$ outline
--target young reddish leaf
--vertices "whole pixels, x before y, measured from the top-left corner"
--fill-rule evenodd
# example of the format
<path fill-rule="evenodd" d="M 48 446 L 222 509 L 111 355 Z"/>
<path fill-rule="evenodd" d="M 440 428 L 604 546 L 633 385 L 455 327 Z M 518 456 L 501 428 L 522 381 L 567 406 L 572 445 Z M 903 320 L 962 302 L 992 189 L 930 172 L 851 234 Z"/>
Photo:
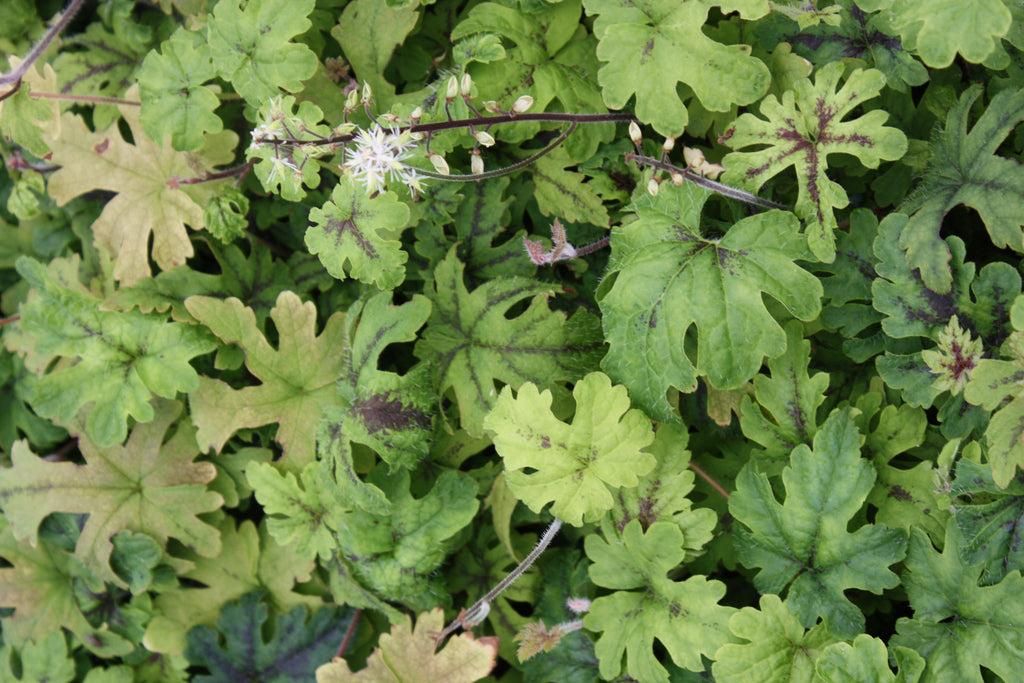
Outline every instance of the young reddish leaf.
<path fill-rule="evenodd" d="M 47 142 L 53 150 L 52 162 L 62 167 L 50 177 L 48 188 L 53 200 L 63 205 L 73 198 L 95 190 L 107 190 L 117 194 L 105 206 L 98 220 L 92 226 L 97 242 L 116 260 L 114 275 L 123 285 L 132 285 L 150 274 L 148 243 L 152 234 L 152 258 L 163 271 L 182 264 L 194 253 L 185 227 L 186 223 L 196 230 L 204 228 L 203 205 L 215 190 L 210 183 L 180 186 L 174 180 L 195 177 L 216 164 L 229 162 L 238 136 L 229 131 L 207 139 L 207 149 L 197 154 L 186 154 L 154 142 L 145 133 L 139 120 L 139 108 L 123 105 L 119 108 L 132 133 L 133 144 L 123 140 L 116 121 L 104 130 L 90 132 L 80 116 L 68 113 L 62 116 L 60 133 L 47 135 Z M 126 98 L 138 98 L 138 90 L 134 87 L 126 93 Z"/>
<path fill-rule="evenodd" d="M 808 245 L 819 260 L 831 263 L 835 257 L 835 231 L 837 224 L 833 209 L 845 207 L 849 201 L 845 190 L 825 175 L 828 154 L 845 153 L 858 157 L 864 165 L 876 169 L 882 160 L 900 159 L 907 149 L 907 138 L 899 129 L 883 126 L 889 114 L 882 110 L 874 110 L 852 121 L 841 120 L 860 104 L 878 95 L 885 83 L 885 77 L 878 70 L 856 70 L 850 75 L 841 89 L 836 91 L 845 67 L 842 62 L 833 62 L 819 70 L 813 84 L 808 78 L 797 82 L 792 90 L 784 93 L 781 102 L 773 95 L 768 95 L 759 107 L 766 120 L 749 113 L 742 115 L 718 140 L 735 149 L 755 145 L 768 147 L 754 152 L 733 152 L 722 161 L 727 170 L 722 180 L 727 184 L 738 184 L 755 191 L 771 178 L 790 166 L 795 166 L 799 187 L 795 213 L 807 222 Z"/>
<path fill-rule="evenodd" d="M 39 525 L 46 516 L 54 512 L 89 514 L 76 546 L 75 555 L 107 582 L 127 586 L 109 565 L 113 535 L 124 529 L 145 533 L 165 545 L 168 538 L 175 538 L 205 557 L 217 556 L 221 549 L 219 535 L 215 529 L 201 521 L 196 515 L 218 509 L 223 501 L 220 495 L 206 490 L 205 485 L 215 477 L 216 469 L 209 463 L 193 463 L 198 454 L 193 429 L 187 422 L 181 424 L 170 439 L 164 442 L 168 429 L 180 415 L 182 405 L 162 400 L 157 404 L 153 421 L 136 426 L 125 445 L 99 449 L 84 435 L 79 435 L 79 442 L 86 464 L 52 463 L 38 459 L 22 442 L 12 453 L 13 468 L 0 469 L 0 501 L 15 536 L 37 543 Z"/>
<path fill-rule="evenodd" d="M 693 575 L 684 581 L 673 581 L 665 575 L 678 566 L 684 557 L 683 535 L 678 526 L 667 522 L 656 522 L 644 532 L 639 521 L 634 519 L 625 528 L 619 540 L 605 523 L 603 536 L 589 533 L 584 540 L 587 555 L 594 562 L 589 571 L 594 584 L 615 590 L 611 594 L 595 599 L 583 623 L 588 630 L 604 632 L 595 645 L 602 678 L 616 680 L 622 669 L 622 657 L 626 655 L 626 672 L 636 680 L 652 683 L 668 683 L 668 672 L 654 655 L 655 640 L 660 641 L 675 664 L 692 671 L 703 671 L 702 655 L 709 657 L 730 639 L 727 624 L 735 609 L 717 604 L 726 593 L 724 583 Z"/>
<path fill-rule="evenodd" d="M 463 267 L 453 248 L 435 270 L 434 285 L 428 293 L 434 304 L 427 327 L 416 344 L 415 355 L 431 365 L 435 385 L 441 394 L 453 387 L 458 404 L 462 427 L 474 437 L 482 434 L 484 418 L 496 401 L 495 380 L 517 387 L 527 380 L 546 384 L 577 378 L 594 367 L 602 351 L 597 317 L 581 310 L 567 320 L 565 313 L 549 310 L 545 298 L 556 290 L 550 285 L 526 278 L 498 278 L 488 281 L 470 293 L 463 281 Z M 522 314 L 510 319 L 505 315 L 508 310 L 531 295 L 534 299 Z"/>
<path fill-rule="evenodd" d="M 496 663 L 498 644 L 495 637 L 476 638 L 470 633 L 463 633 L 448 639 L 442 648 L 438 649 L 437 636 L 444 627 L 444 612 L 438 608 L 419 615 L 414 629 L 411 618 L 407 617 L 405 623 L 393 625 L 390 633 L 381 635 L 378 646 L 367 660 L 367 667 L 353 674 L 345 659 L 337 658 L 316 670 L 316 683 L 420 683 L 427 681 L 434 683 L 471 683 L 486 677 Z"/>
<path fill-rule="evenodd" d="M 994 154 L 1005 139 L 1024 118 L 1024 89 L 1010 88 L 995 95 L 968 134 L 970 110 L 984 89 L 980 86 L 974 86 L 966 90 L 949 112 L 943 129 L 934 136 L 930 145 L 932 157 L 922 181 L 901 208 L 911 216 L 900 236 L 900 248 L 906 250 L 906 260 L 911 268 L 920 269 L 920 276 L 928 288 L 939 293 L 949 293 L 954 277 L 950 270 L 950 250 L 940 235 L 943 219 L 956 205 L 965 204 L 978 212 L 995 247 L 1007 247 L 1024 254 L 1024 170 L 1018 161 Z"/>
<path fill-rule="evenodd" d="M 526 661 L 542 651 L 551 652 L 561 641 L 562 637 L 569 632 L 564 624 L 557 624 L 549 630 L 541 619 L 540 621 L 527 623 L 516 635 L 514 639 L 519 643 L 517 655 L 520 662 Z"/>
<path fill-rule="evenodd" d="M 767 66 L 751 55 L 748 45 L 724 45 L 709 38 L 704 29 L 709 11 L 718 6 L 724 12 L 738 11 L 745 19 L 755 19 L 769 12 L 769 3 L 764 0 L 693 0 L 686 2 L 670 0 L 584 0 L 588 15 L 598 15 L 594 22 L 594 32 L 600 41 L 597 51 L 598 58 L 608 63 L 597 72 L 606 104 L 613 109 L 623 109 L 632 95 L 636 94 L 636 114 L 663 135 L 680 135 L 688 122 L 687 110 L 677 93 L 678 82 L 682 82 L 692 90 L 703 107 L 711 111 L 727 111 L 735 105 L 751 104 L 767 91 L 771 79 Z"/>
<path fill-rule="evenodd" d="M 853 637 L 864 629 L 864 615 L 843 592 L 852 588 L 880 593 L 899 584 L 899 578 L 887 568 L 905 555 L 906 539 L 901 532 L 868 523 L 850 534 L 847 530 L 851 518 L 861 509 L 876 477 L 873 467 L 860 456 L 861 438 L 849 409 L 834 411 L 814 437 L 814 451 L 802 444 L 792 451 L 791 464 L 782 474 L 786 495 L 783 505 L 778 502 L 767 477 L 748 463 L 737 477 L 735 493 L 729 498 L 729 511 L 746 527 L 736 529 L 738 554 L 745 566 L 762 568 L 753 581 L 761 593 L 780 593 L 788 587 L 787 603 L 805 627 L 811 627 L 822 616 L 830 632 L 841 638 Z"/>
<path fill-rule="evenodd" d="M 625 387 L 616 386 L 602 373 L 591 373 L 576 383 L 573 393 L 576 403 L 576 413 L 571 426 L 556 418 L 550 411 L 552 396 L 550 391 L 539 392 L 533 383 L 524 383 L 514 399 L 508 386 L 503 389 L 494 408 L 484 421 L 485 428 L 494 433 L 495 446 L 504 461 L 509 489 L 536 513 L 552 501 L 551 514 L 575 526 L 596 521 L 614 505 L 611 489 L 637 486 L 638 478 L 654 468 L 655 458 L 642 450 L 654 439 L 649 421 L 640 410 L 631 410 Z"/>

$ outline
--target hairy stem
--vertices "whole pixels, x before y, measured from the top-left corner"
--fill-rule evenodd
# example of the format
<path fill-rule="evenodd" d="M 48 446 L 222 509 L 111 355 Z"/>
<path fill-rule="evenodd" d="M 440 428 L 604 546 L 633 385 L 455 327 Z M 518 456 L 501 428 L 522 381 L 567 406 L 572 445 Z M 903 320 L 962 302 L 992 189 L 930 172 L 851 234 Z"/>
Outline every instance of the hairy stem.
<path fill-rule="evenodd" d="M 638 154 L 629 153 L 625 155 L 626 161 L 632 161 L 674 174 L 681 174 L 684 179 L 698 186 L 728 197 L 745 203 L 749 205 L 767 209 L 791 210 L 788 206 L 758 197 L 751 193 L 731 187 L 694 173 L 688 169 L 684 168 L 650 157 Z"/>
<path fill-rule="evenodd" d="M 0 75 L 0 85 L 16 84 L 13 90 L 4 97 L 14 93 L 20 86 L 20 81 L 24 75 L 47 49 L 52 41 L 64 30 L 84 3 L 84 0 L 72 0 L 58 20 L 54 23 L 43 37 L 29 52 L 21 63 L 8 74 Z"/>
<path fill-rule="evenodd" d="M 94 104 L 108 104 L 134 106 L 141 106 L 141 101 L 127 100 L 119 98 L 95 96 L 78 95 L 59 93 L 31 92 L 30 97 L 37 99 L 45 99 L 60 100 L 89 103 Z"/>

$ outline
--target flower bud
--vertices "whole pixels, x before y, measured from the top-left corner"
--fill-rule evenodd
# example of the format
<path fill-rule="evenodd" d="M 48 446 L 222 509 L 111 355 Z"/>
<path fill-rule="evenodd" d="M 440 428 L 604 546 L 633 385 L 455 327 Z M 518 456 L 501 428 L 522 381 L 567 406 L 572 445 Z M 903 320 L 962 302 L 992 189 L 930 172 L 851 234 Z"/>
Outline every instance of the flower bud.
<path fill-rule="evenodd" d="M 497 102 L 492 100 L 489 100 L 482 103 L 485 110 L 494 113 L 503 113 L 499 106 Z"/>
<path fill-rule="evenodd" d="M 347 97 L 345 105 L 345 110 L 350 112 L 355 110 L 357 108 L 358 104 L 359 93 L 358 88 L 354 88 L 354 89 L 350 91 Z"/>
<path fill-rule="evenodd" d="M 459 91 L 459 81 L 454 75 L 449 78 L 447 85 L 446 99 L 450 100 L 454 99 L 457 95 Z"/>
<path fill-rule="evenodd" d="M 667 136 L 662 146 L 663 152 L 667 154 L 673 150 L 676 140 L 676 136 Z"/>
<path fill-rule="evenodd" d="M 524 113 L 531 107 L 535 99 L 528 95 L 524 95 L 519 97 L 512 105 L 512 111 L 515 113 Z"/>
<path fill-rule="evenodd" d="M 684 147 L 683 153 L 684 159 L 690 168 L 698 169 L 706 164 L 706 160 L 701 150 L 693 148 Z"/>
<path fill-rule="evenodd" d="M 371 87 L 369 83 L 364 81 L 362 92 L 361 102 L 364 104 L 369 104 L 372 100 L 372 91 Z"/>
<path fill-rule="evenodd" d="M 440 155 L 435 153 L 431 153 L 428 158 L 437 172 L 444 175 L 450 175 L 450 169 L 444 158 Z"/>
<path fill-rule="evenodd" d="M 471 154 L 471 172 L 475 175 L 479 175 L 484 173 L 484 164 L 481 156 L 478 152 L 477 154 Z"/>
<path fill-rule="evenodd" d="M 409 116 L 410 121 L 414 123 L 419 121 L 422 117 L 423 113 L 423 107 L 417 106 L 412 112 Z"/>
<path fill-rule="evenodd" d="M 488 133 L 484 131 L 477 131 L 473 133 L 474 138 L 482 145 L 486 147 L 494 146 L 496 140 Z"/>
<path fill-rule="evenodd" d="M 629 132 L 629 136 L 631 140 L 635 145 L 639 145 L 642 140 L 642 136 L 641 131 L 638 125 L 635 121 L 631 121 L 628 128 Z"/>
<path fill-rule="evenodd" d="M 675 172 L 670 175 L 672 183 L 676 186 L 682 186 L 684 181 L 684 177 L 682 173 Z"/>
<path fill-rule="evenodd" d="M 660 188 L 660 184 L 655 178 L 651 178 L 648 183 L 647 188 L 648 193 L 653 197 L 657 196 Z"/>
<path fill-rule="evenodd" d="M 460 85 L 460 91 L 461 95 L 465 97 L 469 97 L 471 92 L 472 80 L 470 75 L 468 72 L 463 74 Z"/>

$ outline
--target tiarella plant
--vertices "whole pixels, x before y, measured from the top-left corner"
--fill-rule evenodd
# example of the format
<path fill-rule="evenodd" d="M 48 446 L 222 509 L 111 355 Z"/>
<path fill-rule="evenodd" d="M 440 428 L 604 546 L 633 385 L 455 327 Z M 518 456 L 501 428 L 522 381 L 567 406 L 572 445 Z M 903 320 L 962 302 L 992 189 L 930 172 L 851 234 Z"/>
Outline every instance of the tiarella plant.
<path fill-rule="evenodd" d="M 1024 237 L 1024 5 L 1008 0 L 838 0 L 834 3 L 755 0 L 99 0 L 0 2 L 0 289 L 0 680 L 98 683 L 238 681 L 558 682 L 1017 681 L 1024 666 L 1024 301 L 1021 272 Z"/>

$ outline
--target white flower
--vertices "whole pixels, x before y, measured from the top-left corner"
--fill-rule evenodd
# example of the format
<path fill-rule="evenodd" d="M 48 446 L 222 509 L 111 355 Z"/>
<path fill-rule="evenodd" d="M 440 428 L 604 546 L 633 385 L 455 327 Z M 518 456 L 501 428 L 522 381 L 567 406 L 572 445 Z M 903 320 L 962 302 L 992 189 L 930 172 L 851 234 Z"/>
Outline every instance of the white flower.
<path fill-rule="evenodd" d="M 363 183 L 368 192 L 372 193 L 385 189 L 388 181 L 402 183 L 415 190 L 421 189 L 420 179 L 414 168 L 404 163 L 412 154 L 419 140 L 406 130 L 402 131 L 395 129 L 386 130 L 378 126 L 360 131 L 352 141 L 353 149 L 347 150 L 343 168 L 352 174 L 355 179 Z"/>

